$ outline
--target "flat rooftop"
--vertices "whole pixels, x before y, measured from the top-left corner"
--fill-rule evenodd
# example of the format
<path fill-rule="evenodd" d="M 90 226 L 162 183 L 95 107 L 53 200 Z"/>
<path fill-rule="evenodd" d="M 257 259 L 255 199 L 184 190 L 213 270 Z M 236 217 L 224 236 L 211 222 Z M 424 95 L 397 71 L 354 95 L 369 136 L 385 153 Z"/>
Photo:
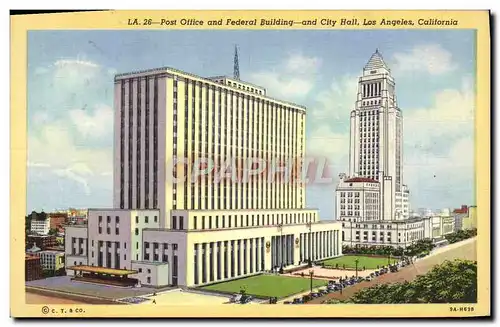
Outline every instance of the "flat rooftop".
<path fill-rule="evenodd" d="M 72 266 L 65 268 L 67 269 L 77 271 L 106 274 L 122 276 L 131 274 L 135 274 L 138 272 L 135 270 L 115 269 L 111 268 L 93 266 L 83 265 L 79 265 L 77 266 Z"/>
<path fill-rule="evenodd" d="M 73 295 L 79 295 L 103 298 L 116 300 L 118 299 L 137 296 L 142 296 L 175 288 L 173 287 L 166 287 L 158 289 L 145 286 L 129 288 L 125 288 L 99 284 L 94 284 L 71 280 L 72 276 L 59 276 L 49 278 L 31 281 L 25 283 L 26 287 L 33 287 L 39 289 L 45 289 L 49 291 L 55 291 L 65 293 L 70 293 Z"/>

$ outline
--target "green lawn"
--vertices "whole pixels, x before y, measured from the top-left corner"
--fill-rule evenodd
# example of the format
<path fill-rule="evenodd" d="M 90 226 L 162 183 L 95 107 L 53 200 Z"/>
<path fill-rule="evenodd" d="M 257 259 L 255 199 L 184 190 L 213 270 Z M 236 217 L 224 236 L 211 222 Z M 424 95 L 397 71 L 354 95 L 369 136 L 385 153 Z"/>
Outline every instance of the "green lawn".
<path fill-rule="evenodd" d="M 247 294 L 256 296 L 273 297 L 277 297 L 279 298 L 307 291 L 310 289 L 310 278 L 293 277 L 276 275 L 259 275 L 246 278 L 206 286 L 200 288 L 209 290 L 239 293 L 242 287 L 246 290 Z M 320 287 L 326 285 L 327 281 L 321 280 L 313 279 L 313 287 Z"/>
<path fill-rule="evenodd" d="M 364 267 L 367 269 L 376 269 L 378 264 L 380 267 L 388 265 L 388 258 L 380 257 L 358 256 L 346 255 L 341 257 L 330 259 L 323 261 L 326 266 L 331 266 L 335 267 L 337 263 L 341 270 L 345 264 L 345 268 L 350 268 L 355 269 L 355 260 L 357 259 L 359 260 L 358 265 L 358 269 L 362 269 Z M 391 257 L 391 265 L 399 260 Z"/>

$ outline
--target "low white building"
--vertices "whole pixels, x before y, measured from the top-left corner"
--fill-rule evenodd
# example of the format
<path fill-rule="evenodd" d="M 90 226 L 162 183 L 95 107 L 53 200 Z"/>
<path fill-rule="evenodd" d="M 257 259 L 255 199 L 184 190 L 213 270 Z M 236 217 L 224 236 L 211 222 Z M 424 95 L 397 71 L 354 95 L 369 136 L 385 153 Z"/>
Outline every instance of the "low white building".
<path fill-rule="evenodd" d="M 31 222 L 31 232 L 44 235 L 48 234 L 48 233 L 50 229 L 50 218 L 47 217 L 47 219 L 39 220 L 33 219 Z"/>
<path fill-rule="evenodd" d="M 364 221 L 348 220 L 342 221 L 342 240 L 344 245 L 352 247 L 361 246 L 361 247 L 380 246 L 406 247 L 420 239 L 426 238 L 426 234 L 425 230 L 426 224 L 426 219 L 422 218 L 417 218 L 398 221 Z"/>
<path fill-rule="evenodd" d="M 40 257 L 40 259 L 41 265 L 43 270 L 48 270 L 55 271 L 64 268 L 65 258 L 65 253 L 60 251 L 54 251 L 49 250 L 45 251 L 41 251 L 36 254 Z"/>
<path fill-rule="evenodd" d="M 159 210 L 108 210 L 90 209 L 88 225 L 67 226 L 65 247 L 67 275 L 73 275 L 71 267 L 84 265 L 117 269 L 133 270 L 138 272 L 129 276 L 138 279 L 142 285 L 162 286 L 167 285 L 199 286 L 261 273 L 281 266 L 288 268 L 314 261 L 341 256 L 340 223 L 333 221 L 318 221 L 317 210 L 265 210 L 235 211 L 177 210 L 171 212 L 169 229 L 160 227 Z"/>
<path fill-rule="evenodd" d="M 373 179 L 360 177 L 350 178 L 346 178 L 346 174 L 340 174 L 340 181 L 337 187 L 336 194 L 337 218 L 340 220 L 349 220 L 353 219 L 363 221 L 375 221 L 380 219 L 380 193 L 379 182 Z"/>

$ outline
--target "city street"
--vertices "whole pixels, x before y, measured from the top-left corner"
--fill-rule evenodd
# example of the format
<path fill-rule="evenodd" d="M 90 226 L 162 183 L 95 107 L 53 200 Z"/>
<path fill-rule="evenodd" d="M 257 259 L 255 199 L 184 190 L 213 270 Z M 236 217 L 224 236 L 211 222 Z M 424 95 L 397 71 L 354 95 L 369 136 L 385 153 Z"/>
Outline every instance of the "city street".
<path fill-rule="evenodd" d="M 394 283 L 413 280 L 419 275 L 425 274 L 436 265 L 448 260 L 461 259 L 476 260 L 477 256 L 476 251 L 476 238 L 472 238 L 467 240 L 436 249 L 429 256 L 417 261 L 412 265 L 406 267 L 395 273 L 388 273 L 377 278 L 369 282 L 364 281 L 364 282 L 345 288 L 342 293 L 338 292 L 331 293 L 308 302 L 308 304 L 320 304 L 330 299 L 335 299 L 344 300 L 349 298 L 355 294 L 355 293 L 364 288 L 387 283 Z"/>

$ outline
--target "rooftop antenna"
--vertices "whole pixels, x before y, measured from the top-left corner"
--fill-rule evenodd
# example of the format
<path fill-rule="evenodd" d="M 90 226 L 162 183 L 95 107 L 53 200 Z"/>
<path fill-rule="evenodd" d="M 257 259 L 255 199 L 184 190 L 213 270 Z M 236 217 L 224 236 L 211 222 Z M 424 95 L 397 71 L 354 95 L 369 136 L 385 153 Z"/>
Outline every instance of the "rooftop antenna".
<path fill-rule="evenodd" d="M 239 66 L 238 57 L 238 52 L 237 45 L 235 45 L 234 65 L 233 75 L 234 79 L 239 80 L 240 80 Z"/>

